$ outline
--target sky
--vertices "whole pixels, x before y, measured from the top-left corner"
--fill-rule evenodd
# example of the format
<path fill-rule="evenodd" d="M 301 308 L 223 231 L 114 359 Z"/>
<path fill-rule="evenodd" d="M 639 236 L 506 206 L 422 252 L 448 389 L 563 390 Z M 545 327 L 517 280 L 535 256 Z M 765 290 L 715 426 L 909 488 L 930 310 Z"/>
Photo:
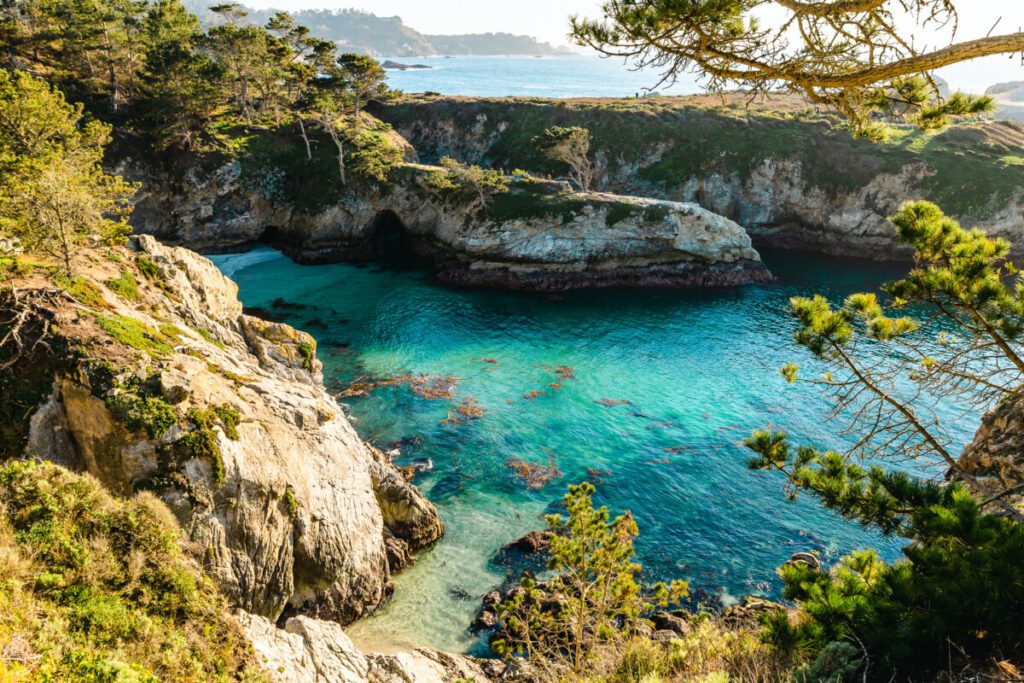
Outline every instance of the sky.
<path fill-rule="evenodd" d="M 406 24 L 424 34 L 447 34 L 493 32 L 501 31 L 532 36 L 555 45 L 568 45 L 568 17 L 574 14 L 598 17 L 602 0 L 248 0 L 243 3 L 260 8 L 299 9 L 314 8 L 335 9 L 354 8 L 368 11 L 380 16 L 400 16 Z M 953 0 L 961 13 L 958 37 L 962 40 L 983 37 L 1000 18 L 995 33 L 1018 31 L 1024 24 L 1024 0 Z M 957 87 L 976 87 L 1006 80 L 1024 80 L 1024 70 L 1019 59 L 996 57 L 950 68 L 940 74 Z M 926 43 L 933 43 L 945 37 L 924 33 L 917 37 Z"/>

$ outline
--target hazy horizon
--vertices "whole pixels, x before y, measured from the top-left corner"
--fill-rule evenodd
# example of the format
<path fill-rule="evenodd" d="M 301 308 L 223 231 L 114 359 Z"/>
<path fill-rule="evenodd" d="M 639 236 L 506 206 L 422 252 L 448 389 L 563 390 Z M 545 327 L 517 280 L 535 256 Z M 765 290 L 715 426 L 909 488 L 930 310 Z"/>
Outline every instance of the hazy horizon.
<path fill-rule="evenodd" d="M 574 14 L 597 17 L 603 0 L 519 0 L 515 3 L 488 2 L 457 0 L 242 0 L 246 4 L 261 9 L 273 8 L 296 11 L 303 9 L 359 9 L 381 16 L 399 16 L 407 26 L 426 34 L 452 34 L 502 32 L 531 36 L 556 46 L 571 45 L 568 37 L 570 16 Z M 989 33 L 997 19 L 1001 19 L 994 32 L 1011 32 L 1024 25 L 1024 3 L 1005 0 L 973 0 L 969 3 L 961 0 L 955 3 L 960 7 L 958 38 L 964 40 L 981 37 Z M 968 62 L 939 72 L 953 87 L 977 92 L 997 82 L 1012 80 L 1024 80 L 1024 69 L 1019 58 L 1014 59 L 1003 56 Z M 929 31 L 918 36 L 919 43 L 927 45 L 943 44 L 948 38 L 948 31 L 933 32 Z"/>

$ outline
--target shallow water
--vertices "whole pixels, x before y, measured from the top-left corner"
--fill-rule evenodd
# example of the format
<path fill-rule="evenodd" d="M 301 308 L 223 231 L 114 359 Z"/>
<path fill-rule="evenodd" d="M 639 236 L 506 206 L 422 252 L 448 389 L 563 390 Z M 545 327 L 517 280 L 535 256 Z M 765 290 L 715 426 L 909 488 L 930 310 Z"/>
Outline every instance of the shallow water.
<path fill-rule="evenodd" d="M 474 647 L 475 638 L 466 631 L 481 596 L 501 582 L 506 569 L 490 562 L 498 549 L 530 530 L 543 527 L 542 516 L 569 485 L 589 478 L 598 488 L 598 500 L 616 512 L 631 509 L 642 531 L 636 547 L 648 580 L 687 578 L 700 595 L 713 594 L 727 601 L 751 593 L 777 596 L 776 567 L 798 550 L 819 550 L 830 559 L 864 545 L 879 548 L 887 558 L 897 558 L 899 545 L 826 512 L 810 497 L 787 503 L 779 477 L 746 470 L 747 452 L 737 443 L 756 428 L 772 425 L 789 431 L 797 441 L 831 447 L 842 446 L 838 425 L 825 422 L 830 402 L 812 388 L 787 386 L 777 371 L 789 359 L 813 366 L 791 340 L 793 324 L 783 313 L 790 295 L 822 293 L 836 300 L 898 275 L 891 266 L 796 255 L 768 255 L 765 260 L 781 281 L 774 285 L 703 291 L 600 291 L 551 296 L 453 289 L 432 284 L 427 273 L 341 265 L 302 267 L 267 250 L 214 260 L 239 283 L 244 303 L 269 309 L 276 298 L 307 307 L 279 307 L 274 311 L 318 338 L 328 384 L 340 386 L 365 373 L 450 375 L 459 377 L 453 400 L 427 400 L 404 386 L 378 389 L 367 398 L 348 401 L 357 429 L 364 438 L 384 448 L 404 438 L 399 465 L 429 457 L 435 468 L 416 482 L 437 505 L 447 527 L 447 537 L 397 580 L 395 598 L 383 611 L 350 629 L 354 641 L 372 650 L 423 644 L 456 651 Z M 540 464 L 554 462 L 564 475 L 541 490 L 527 490 L 508 467 L 510 457 Z M 442 424 L 457 403 L 471 397 L 485 410 L 483 417 L 463 425 Z M 974 417 L 956 422 L 961 443 L 978 425 Z M 571 366 L 575 379 L 559 379 L 556 367 Z"/>

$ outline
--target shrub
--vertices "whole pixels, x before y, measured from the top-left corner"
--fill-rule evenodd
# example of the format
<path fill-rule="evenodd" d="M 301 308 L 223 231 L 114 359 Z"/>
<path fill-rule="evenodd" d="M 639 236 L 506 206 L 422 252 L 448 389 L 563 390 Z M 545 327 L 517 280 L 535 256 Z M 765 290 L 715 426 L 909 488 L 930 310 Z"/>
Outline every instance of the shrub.
<path fill-rule="evenodd" d="M 62 273 L 54 274 L 54 283 L 62 290 L 84 305 L 93 308 L 107 308 L 106 303 L 99 288 L 91 281 L 81 276 L 72 277 Z"/>
<path fill-rule="evenodd" d="M 1024 632 L 1024 526 L 1004 517 L 984 513 L 977 500 L 959 483 L 944 485 L 916 480 L 904 473 L 860 466 L 837 454 L 806 448 L 792 450 L 781 433 L 757 432 L 747 445 L 759 455 L 752 463 L 753 467 L 784 470 L 797 490 L 811 491 L 828 507 L 887 534 L 897 534 L 909 540 L 903 562 L 884 563 L 874 551 L 856 551 L 826 571 L 793 562 L 780 568 L 785 597 L 799 603 L 800 619 L 773 618 L 767 622 L 766 637 L 781 649 L 808 648 L 813 656 L 821 655 L 835 642 L 861 643 L 872 664 L 869 674 L 876 677 L 922 676 L 947 669 L 951 657 L 962 655 L 973 659 L 1024 657 L 1020 634 Z"/>
<path fill-rule="evenodd" d="M 250 646 L 230 614 L 229 607 L 199 567 L 181 551 L 182 534 L 171 512 L 151 494 L 143 493 L 127 501 L 115 500 L 93 478 L 73 474 L 52 464 L 17 461 L 0 466 L 0 651 L 19 638 L 22 649 L 32 655 L 16 665 L 0 658 L 0 680 L 119 682 L 263 680 Z"/>
<path fill-rule="evenodd" d="M 166 357 L 173 353 L 172 340 L 164 334 L 132 318 L 118 315 L 108 317 L 96 313 L 96 319 L 101 328 L 114 339 L 124 345 L 137 350 L 145 352 L 155 357 Z"/>
<path fill-rule="evenodd" d="M 554 680 L 566 677 L 576 680 L 585 672 L 592 672 L 602 651 L 624 642 L 643 614 L 660 605 L 681 599 L 687 589 L 684 582 L 674 582 L 670 587 L 660 583 L 645 595 L 636 579 L 641 567 L 634 562 L 633 542 L 639 532 L 631 515 L 627 514 L 612 520 L 606 507 L 593 507 L 594 486 L 586 483 L 570 487 L 565 499 L 568 518 L 557 515 L 547 516 L 548 528 L 555 532 L 550 543 L 548 568 L 556 575 L 544 585 L 525 575 L 520 584 L 497 609 L 504 626 L 504 636 L 491 644 L 498 653 L 506 656 L 524 654 Z"/>
<path fill-rule="evenodd" d="M 149 280 L 157 280 L 159 277 L 159 266 L 153 261 L 145 255 L 139 255 L 137 259 L 137 266 L 144 277 Z"/>
<path fill-rule="evenodd" d="M 137 281 L 131 273 L 126 271 L 120 277 L 108 280 L 106 283 L 107 287 L 125 299 L 134 302 L 138 302 L 140 298 Z"/>

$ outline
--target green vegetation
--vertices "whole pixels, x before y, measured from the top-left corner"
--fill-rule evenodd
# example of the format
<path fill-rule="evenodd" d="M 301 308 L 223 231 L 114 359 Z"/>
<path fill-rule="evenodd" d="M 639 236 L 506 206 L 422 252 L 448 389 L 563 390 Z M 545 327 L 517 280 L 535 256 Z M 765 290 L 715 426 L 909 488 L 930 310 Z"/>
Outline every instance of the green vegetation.
<path fill-rule="evenodd" d="M 804 380 L 797 365 L 789 363 L 781 371 L 789 382 L 811 381 L 829 389 L 861 438 L 854 453 L 840 454 L 810 447 L 792 448 L 785 434 L 759 430 L 746 444 L 757 454 L 750 466 L 783 473 L 792 492 L 809 491 L 828 507 L 864 525 L 908 539 L 904 561 L 886 564 L 872 551 L 856 551 L 826 571 L 805 563 L 790 563 L 780 569 L 786 596 L 800 606 L 795 615 L 776 614 L 767 622 L 766 637 L 782 651 L 816 660 L 807 672 L 831 662 L 831 678 L 840 670 L 879 679 L 923 677 L 989 659 L 1019 660 L 1024 654 L 1019 636 L 1024 628 L 1024 514 L 1011 500 L 1019 486 L 968 467 L 956 455 L 936 420 L 928 418 L 929 396 L 957 397 L 964 405 L 990 406 L 1016 397 L 1024 384 L 1024 280 L 1008 261 L 1009 243 L 964 228 L 928 202 L 909 202 L 892 218 L 901 239 L 916 250 L 915 266 L 904 278 L 885 286 L 886 303 L 873 293 L 853 294 L 838 308 L 822 297 L 792 299 L 789 311 L 798 323 L 795 340 L 827 367 L 822 379 Z M 887 456 L 946 464 L 953 482 L 944 485 L 921 481 L 881 466 Z M 880 344 L 888 348 L 881 362 L 864 360 L 861 347 Z M 870 457 L 873 465 L 864 467 L 855 456 Z"/>
<path fill-rule="evenodd" d="M 158 358 L 169 356 L 173 353 L 173 339 L 135 319 L 119 315 L 109 316 L 95 314 L 95 318 L 102 329 L 116 341 L 126 346 L 149 354 Z"/>
<path fill-rule="evenodd" d="M 187 414 L 187 418 L 195 426 L 193 430 L 178 440 L 177 445 L 190 452 L 193 457 L 210 460 L 213 470 L 214 480 L 217 485 L 223 484 L 225 476 L 223 458 L 214 427 L 220 426 L 227 438 L 234 441 L 240 438 L 237 428 L 240 420 L 239 412 L 232 406 L 225 404 L 204 409 L 192 408 Z"/>
<path fill-rule="evenodd" d="M 994 27 L 986 37 L 947 46 L 917 48 L 913 36 L 957 23 L 956 5 L 948 0 L 870 0 L 866 2 L 794 2 L 790 0 L 720 0 L 698 3 L 603 3 L 600 19 L 572 18 L 573 36 L 576 42 L 604 53 L 660 68 L 667 82 L 686 72 L 696 72 L 714 92 L 730 87 L 744 89 L 751 98 L 778 90 L 798 94 L 816 103 L 831 106 L 848 118 L 858 134 L 871 134 L 877 114 L 915 123 L 923 129 L 946 125 L 950 118 L 972 115 L 993 109 L 992 98 L 957 94 L 944 98 L 931 70 L 986 56 L 1019 52 L 1024 46 L 1022 34 L 992 35 L 1000 18 L 993 15 Z"/>
<path fill-rule="evenodd" d="M 692 179 L 718 174 L 746 179 L 767 162 L 797 162 L 807 186 L 830 193 L 861 189 L 883 174 L 898 173 L 906 166 L 922 163 L 929 171 L 915 183 L 921 197 L 937 203 L 954 215 L 984 218 L 1003 208 L 1024 187 L 1024 168 L 1009 159 L 1024 142 L 1024 135 L 1010 123 L 990 138 L 984 127 L 954 126 L 940 132 L 898 129 L 884 142 L 855 138 L 847 127 L 837 125 L 834 117 L 809 111 L 775 111 L 728 106 L 712 101 L 707 107 L 657 101 L 560 102 L 548 100 L 437 100 L 408 98 L 386 105 L 378 111 L 384 120 L 403 130 L 413 122 L 443 122 L 457 129 L 468 129 L 484 120 L 483 139 L 494 141 L 482 154 L 494 167 L 526 169 L 538 175 L 560 176 L 566 167 L 543 154 L 531 142 L 552 126 L 585 128 L 593 134 L 593 152 L 606 158 L 610 172 L 627 165 L 637 167 L 633 183 L 611 188 L 635 193 L 672 191 Z M 419 151 L 429 159 L 430 147 L 422 144 Z"/>
<path fill-rule="evenodd" d="M 679 601 L 688 591 L 685 583 L 659 584 L 645 595 L 636 579 L 641 567 L 634 560 L 633 540 L 640 533 L 631 515 L 627 514 L 612 520 L 606 507 L 594 508 L 592 501 L 594 486 L 585 483 L 570 488 L 565 500 L 568 518 L 551 514 L 547 519 L 549 529 L 554 532 L 550 543 L 548 568 L 556 576 L 543 584 L 529 576 L 523 576 L 519 591 L 514 591 L 497 609 L 504 625 L 504 638 L 494 641 L 491 646 L 501 655 L 523 654 L 545 672 L 545 680 L 577 679 L 583 674 L 596 675 L 608 650 L 616 647 L 634 631 L 640 618 L 656 607 Z"/>
<path fill-rule="evenodd" d="M 865 525 L 907 538 L 906 560 L 887 565 L 872 551 L 858 551 L 844 558 L 827 572 L 801 563 L 788 564 L 779 570 L 785 585 L 785 597 L 800 604 L 799 615 L 776 614 L 767 624 L 767 638 L 781 648 L 798 647 L 817 655 L 835 643 L 860 643 L 850 654 L 847 664 L 855 662 L 854 673 L 864 667 L 868 655 L 878 677 L 918 677 L 947 669 L 951 656 L 982 660 L 992 656 L 1015 659 L 1023 654 L 1019 637 L 1024 625 L 1024 525 L 1004 517 L 984 513 L 981 505 L 961 483 L 942 486 L 878 467 L 863 468 L 838 454 L 809 448 L 792 449 L 781 433 L 758 432 L 747 444 L 760 456 L 751 463 L 754 468 L 784 471 L 796 489 L 812 492 L 829 507 Z"/>
<path fill-rule="evenodd" d="M 200 327 L 196 327 L 195 332 L 203 339 L 209 343 L 220 349 L 224 349 L 225 345 L 221 341 L 214 337 L 210 331 Z"/>
<path fill-rule="evenodd" d="M 107 287 L 126 300 L 134 302 L 138 302 L 140 298 L 138 287 L 138 283 L 134 276 L 126 270 L 120 277 L 108 280 L 106 283 Z"/>
<path fill-rule="evenodd" d="M 181 551 L 181 533 L 171 512 L 151 494 L 144 493 L 124 502 L 113 498 L 92 478 L 75 475 L 53 465 L 16 461 L 0 467 L 0 649 L 8 655 L 0 659 L 0 681 L 109 681 L 115 683 L 140 683 L 160 680 L 247 681 L 264 680 L 239 627 L 229 618 L 229 607 L 197 565 Z"/>
<path fill-rule="evenodd" d="M 452 200 L 470 203 L 471 210 L 487 210 L 491 198 L 508 193 L 511 181 L 500 171 L 485 169 L 479 166 L 463 164 L 450 157 L 443 157 L 439 162 L 441 169 L 433 172 L 424 179 L 424 186 L 430 191 L 442 197 L 446 203 Z"/>
<path fill-rule="evenodd" d="M 53 275 L 54 284 L 82 304 L 95 309 L 108 307 L 99 288 L 90 280 L 81 276 L 70 277 L 59 271 Z"/>
<path fill-rule="evenodd" d="M 0 70 L 0 237 L 14 237 L 29 248 L 59 260 L 66 276 L 72 277 L 72 259 L 76 246 L 95 235 L 110 245 L 122 243 L 128 234 L 127 217 L 130 212 L 129 201 L 135 188 L 118 177 L 106 174 L 100 166 L 104 148 L 110 137 L 111 128 L 95 121 L 83 121 L 82 106 L 68 103 L 61 92 L 47 83 L 25 73 Z"/>
<path fill-rule="evenodd" d="M 151 281 L 155 281 L 159 279 L 160 270 L 157 264 L 148 257 L 140 254 L 136 260 L 137 265 L 144 278 Z"/>
<path fill-rule="evenodd" d="M 580 127 L 569 127 L 553 126 L 548 128 L 539 136 L 533 139 L 534 146 L 552 160 L 565 164 L 569 169 L 571 177 L 579 189 L 585 192 L 590 190 L 594 175 L 593 165 L 590 158 L 591 142 L 590 130 Z"/>
<path fill-rule="evenodd" d="M 137 378 L 133 378 L 113 388 L 113 392 L 108 394 L 106 402 L 112 413 L 131 431 L 145 431 L 151 439 L 161 438 L 180 421 L 174 406 L 163 399 L 160 395 L 158 379 L 141 380 Z"/>
<path fill-rule="evenodd" d="M 221 449 L 218 443 L 216 434 L 212 429 L 204 428 L 199 428 L 185 435 L 178 440 L 177 445 L 186 450 L 193 458 L 208 460 L 211 464 L 215 484 L 219 486 L 223 484 L 225 479 L 225 472 Z"/>
<path fill-rule="evenodd" d="M 316 347 L 315 343 L 300 343 L 298 347 L 302 360 L 303 368 L 312 373 L 314 369 L 314 364 L 316 357 Z"/>
<path fill-rule="evenodd" d="M 301 510 L 301 505 L 297 499 L 291 485 L 287 485 L 283 498 L 287 509 L 290 516 L 293 520 L 297 519 L 298 515 Z"/>

